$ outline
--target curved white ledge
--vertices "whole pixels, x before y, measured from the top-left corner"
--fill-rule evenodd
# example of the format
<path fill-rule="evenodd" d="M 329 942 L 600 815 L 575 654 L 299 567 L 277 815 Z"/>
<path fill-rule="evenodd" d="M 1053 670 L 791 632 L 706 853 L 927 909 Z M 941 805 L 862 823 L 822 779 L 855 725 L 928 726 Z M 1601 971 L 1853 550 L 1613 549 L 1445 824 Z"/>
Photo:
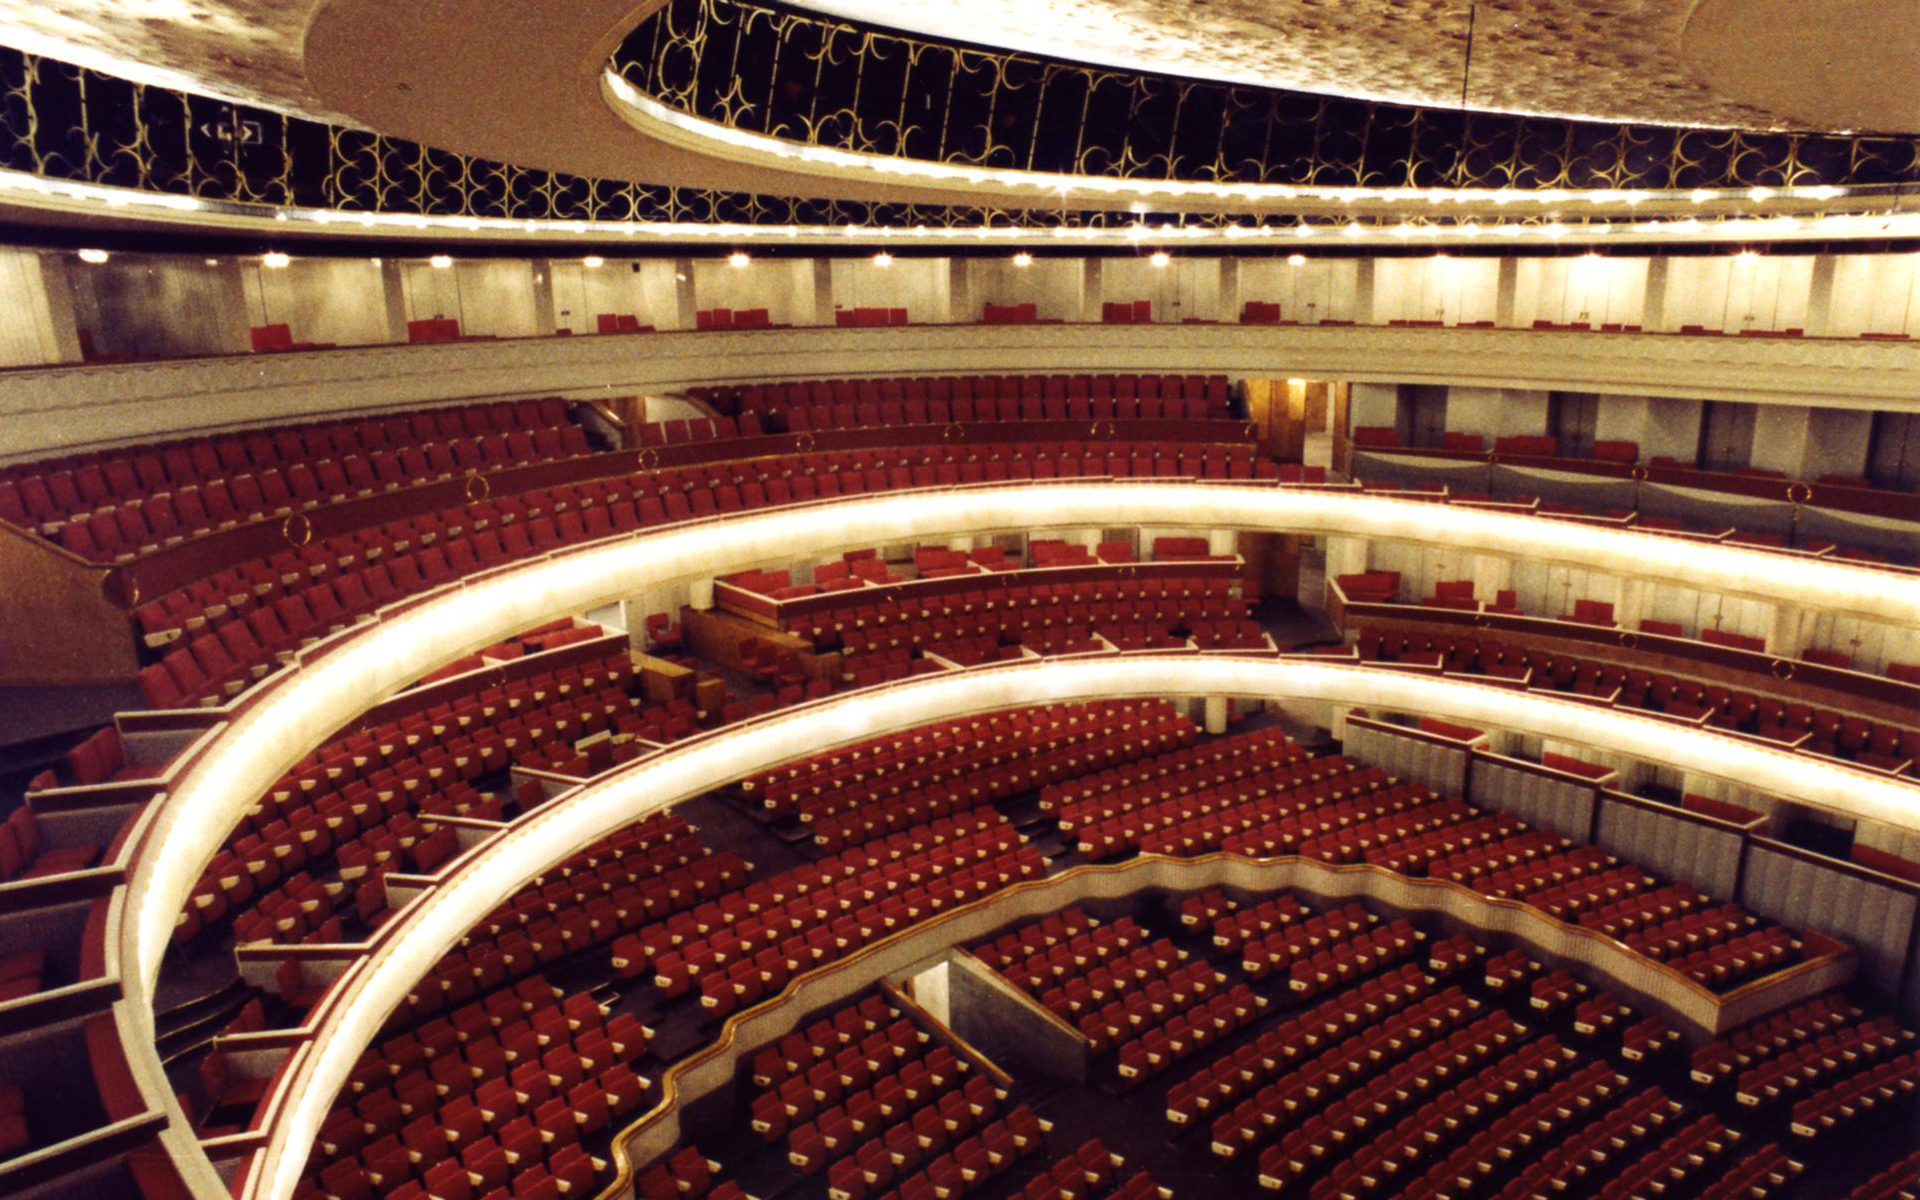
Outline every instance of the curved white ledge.
<path fill-rule="evenodd" d="M 760 331 L 678 332 L 340 348 L 335 350 L 0 371 L 0 461 L 410 405 L 559 394 L 580 397 L 655 394 L 699 385 L 922 374 L 972 374 L 985 362 L 1004 373 L 1192 373 L 1547 390 L 1920 411 L 1920 343 L 1395 326 L 1067 325 L 998 326 L 955 324 L 856 329 L 817 326 Z"/>

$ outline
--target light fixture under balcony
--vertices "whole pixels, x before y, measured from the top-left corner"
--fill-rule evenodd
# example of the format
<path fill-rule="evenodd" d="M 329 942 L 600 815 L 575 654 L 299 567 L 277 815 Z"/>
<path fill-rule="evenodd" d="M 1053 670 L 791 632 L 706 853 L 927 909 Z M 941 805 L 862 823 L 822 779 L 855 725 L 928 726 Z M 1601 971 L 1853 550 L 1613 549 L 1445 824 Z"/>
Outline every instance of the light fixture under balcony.
<path fill-rule="evenodd" d="M 431 256 L 428 261 L 430 266 L 435 269 L 445 269 L 449 268 L 454 264 L 451 256 L 443 254 Z"/>
<path fill-rule="evenodd" d="M 582 264 L 585 268 L 592 269 L 596 269 L 602 267 L 605 261 L 603 257 L 596 255 L 587 255 L 582 260 Z"/>
<path fill-rule="evenodd" d="M 1024 251 L 1016 252 L 1012 257 L 1012 262 L 1015 267 L 1024 268 L 1031 266 L 1034 257 L 1029 253 Z"/>
<path fill-rule="evenodd" d="M 1297 267 L 1305 265 L 1307 261 L 1306 255 L 1295 253 L 1288 256 L 1287 262 L 1290 266 Z"/>
<path fill-rule="evenodd" d="M 278 269 L 290 267 L 291 257 L 284 252 L 274 251 L 263 254 L 261 261 L 264 267 Z"/>
<path fill-rule="evenodd" d="M 884 251 L 875 254 L 872 260 L 874 265 L 879 268 L 889 268 L 893 263 L 893 255 Z"/>
<path fill-rule="evenodd" d="M 751 262 L 751 256 L 742 251 L 735 251 L 728 256 L 728 264 L 735 269 L 743 269 L 749 266 Z"/>
<path fill-rule="evenodd" d="M 1164 251 L 1156 251 L 1150 257 L 1150 262 L 1153 267 L 1158 268 L 1164 268 L 1169 265 L 1171 261 L 1171 257 L 1169 253 Z"/>
<path fill-rule="evenodd" d="M 110 255 L 106 250 L 94 248 L 86 248 L 78 251 L 77 256 L 83 262 L 91 264 L 103 264 L 109 261 Z"/>

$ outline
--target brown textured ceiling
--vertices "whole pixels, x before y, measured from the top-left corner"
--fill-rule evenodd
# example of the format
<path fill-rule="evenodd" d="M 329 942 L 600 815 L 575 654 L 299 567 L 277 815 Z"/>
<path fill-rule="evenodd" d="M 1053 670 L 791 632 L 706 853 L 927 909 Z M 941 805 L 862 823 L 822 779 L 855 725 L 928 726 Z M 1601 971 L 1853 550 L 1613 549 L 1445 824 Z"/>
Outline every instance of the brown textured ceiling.
<path fill-rule="evenodd" d="M 1224 81 L 1429 105 L 1460 104 L 1470 2 L 1461 0 L 791 0 L 794 6 L 935 36 L 1019 49 L 1043 55 Z M 1784 122 L 1770 113 L 1719 97 L 1694 80 L 1680 57 L 1681 35 L 1696 0 L 1478 0 L 1468 101 L 1476 109 L 1672 124 L 1773 128 Z"/>
<path fill-rule="evenodd" d="M 1426 104 L 1459 103 L 1469 0 L 791 0 L 799 6 L 925 33 L 1069 58 L 1230 81 Z M 1691 76 L 1681 57 L 1682 33 L 1696 0 L 1479 0 L 1469 103 L 1481 109 L 1652 122 L 1775 128 L 1794 122 L 1718 95 Z M 0 42 L 148 82 L 190 89 L 326 120 L 353 122 L 321 98 L 307 78 L 304 63 L 306 28 L 326 0 L 0 0 Z M 423 22 L 433 20 L 434 0 L 404 0 Z"/>

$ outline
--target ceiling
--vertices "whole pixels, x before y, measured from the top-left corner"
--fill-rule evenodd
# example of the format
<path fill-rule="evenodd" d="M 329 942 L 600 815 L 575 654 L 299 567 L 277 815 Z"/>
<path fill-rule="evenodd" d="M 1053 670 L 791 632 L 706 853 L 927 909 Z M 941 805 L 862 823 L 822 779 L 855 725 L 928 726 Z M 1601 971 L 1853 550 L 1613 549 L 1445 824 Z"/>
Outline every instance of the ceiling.
<path fill-rule="evenodd" d="M 1083 62 L 1263 87 L 1359 97 L 1415 105 L 1460 106 L 1472 8 L 1472 59 L 1466 106 L 1490 111 L 1630 122 L 1762 129 L 1843 127 L 1822 121 L 1832 113 L 1803 111 L 1764 89 L 1721 90 L 1704 81 L 1686 32 L 1699 0 L 1388 0 L 913 0 L 788 0 L 790 6 L 921 34 Z M 1916 6 L 1909 0 L 1856 0 L 1815 5 L 1769 5 L 1768 21 L 1798 11 L 1797 23 L 1842 43 L 1816 74 L 1829 79 L 1858 78 L 1849 68 L 1852 52 L 1875 58 L 1890 31 L 1913 29 Z M 1858 115 L 1867 130 L 1920 129 L 1920 114 L 1905 104 L 1882 104 Z M 1761 42 L 1756 74 L 1799 58 L 1791 35 Z M 1736 24 L 1714 23 L 1714 37 L 1735 36 L 1760 23 L 1749 8 Z M 1899 73 L 1874 80 L 1897 86 Z M 1892 45 L 1912 46 L 1911 32 Z"/>
<path fill-rule="evenodd" d="M 1700 126 L 1920 131 L 1920 74 L 1859 68 L 1910 57 L 1920 46 L 1915 0 L 1835 0 L 1818 6 L 1769 0 L 1763 21 L 1751 6 L 1715 0 L 1477 0 L 1468 106 L 1491 111 Z M 1078 61 L 1237 83 L 1453 108 L 1461 102 L 1471 0 L 913 0 L 791 0 L 792 6 L 923 34 Z M 0 43 L 121 76 L 333 122 L 352 121 L 313 86 L 307 72 L 307 30 L 326 0 L 0 0 Z M 416 0 L 405 7 L 415 20 L 433 22 L 438 0 Z"/>

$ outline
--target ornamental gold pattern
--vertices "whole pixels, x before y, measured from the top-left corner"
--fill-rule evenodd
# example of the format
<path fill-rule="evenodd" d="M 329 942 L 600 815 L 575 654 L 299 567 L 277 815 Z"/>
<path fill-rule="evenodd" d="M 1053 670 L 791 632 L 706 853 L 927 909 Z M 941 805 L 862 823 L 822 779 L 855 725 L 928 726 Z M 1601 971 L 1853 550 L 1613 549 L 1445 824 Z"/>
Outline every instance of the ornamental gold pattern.
<path fill-rule="evenodd" d="M 627 37 L 609 64 L 635 86 L 670 106 L 737 128 L 791 141 L 913 160 L 1128 179 L 1371 187 L 1659 188 L 1920 183 L 1920 139 L 1749 133 L 1489 116 L 1146 75 L 901 36 L 750 0 L 674 0 Z M 555 222 L 734 223 L 749 225 L 962 229 L 1116 229 L 1139 224 L 1210 229 L 1342 224 L 1345 218 L 1209 213 L 1139 213 L 1125 209 L 887 204 L 674 187 L 537 170 L 125 79 L 0 46 L 0 167 L 61 181 L 129 188 L 229 204 L 364 213 Z M 1513 215 L 1510 224 L 1544 224 L 1551 214 Z M 1450 223 L 1440 213 L 1415 223 Z"/>
<path fill-rule="evenodd" d="M 810 145 L 940 163 L 1141 180 L 1359 188 L 1645 189 L 1671 190 L 1920 183 L 1920 137 L 1764 133 L 1489 114 L 1226 84 L 1043 59 L 1032 55 L 936 42 L 755 0 L 673 0 L 624 40 L 611 64 L 635 88 L 676 109 L 731 127 Z"/>

